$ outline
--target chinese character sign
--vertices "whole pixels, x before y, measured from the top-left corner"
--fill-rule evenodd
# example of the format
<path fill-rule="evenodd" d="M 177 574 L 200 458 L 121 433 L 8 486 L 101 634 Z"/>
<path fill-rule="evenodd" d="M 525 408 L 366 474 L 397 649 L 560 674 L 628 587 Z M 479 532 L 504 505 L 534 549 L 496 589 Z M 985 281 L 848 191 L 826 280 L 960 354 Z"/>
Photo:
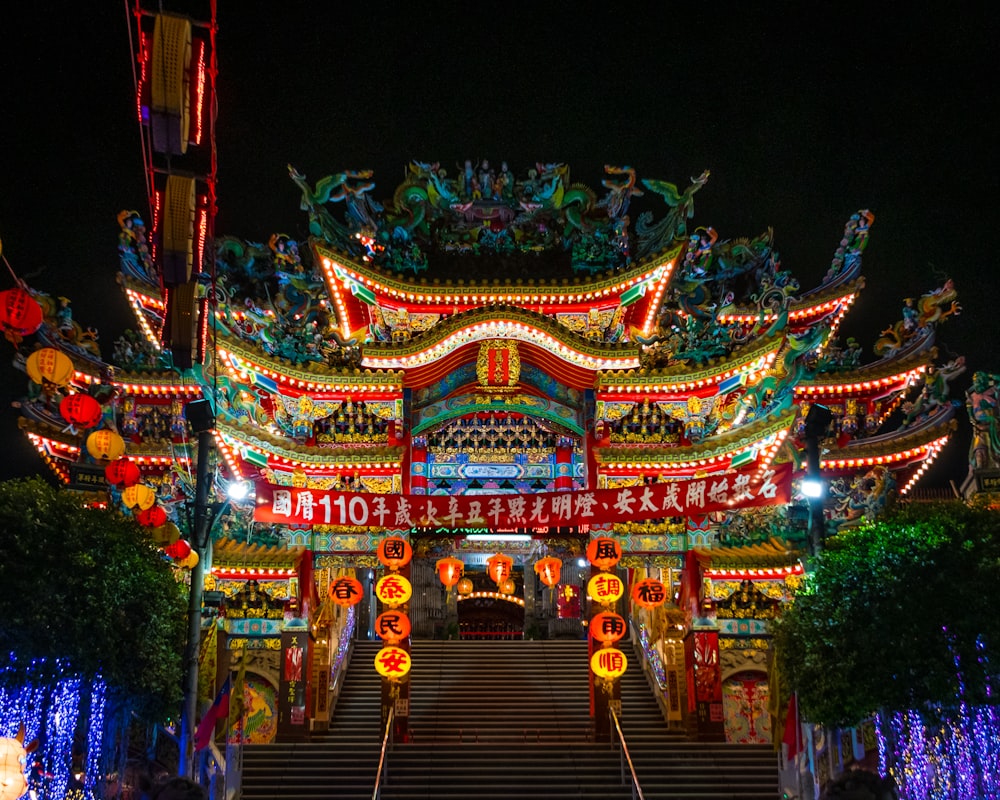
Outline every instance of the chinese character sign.
<path fill-rule="evenodd" d="M 412 557 L 412 546 L 402 537 L 395 536 L 386 538 L 379 542 L 377 550 L 377 556 L 380 563 L 392 570 L 397 570 L 409 563 Z"/>
<path fill-rule="evenodd" d="M 610 570 L 620 561 L 622 554 L 620 543 L 613 539 L 606 537 L 599 537 L 592 540 L 587 546 L 587 558 L 592 565 L 602 570 Z"/>
<path fill-rule="evenodd" d="M 647 578 L 637 582 L 632 586 L 631 596 L 636 605 L 648 609 L 656 608 L 664 603 L 666 599 L 666 589 L 663 583 L 658 579 Z"/>
<path fill-rule="evenodd" d="M 274 524 L 388 527 L 507 528 L 594 525 L 704 514 L 712 512 L 789 503 L 791 496 L 792 463 L 764 468 L 752 467 L 710 476 L 664 483 L 587 491 L 522 494 L 437 496 L 343 492 L 260 483 L 256 492 L 255 521 Z"/>
<path fill-rule="evenodd" d="M 397 643 L 409 637 L 411 630 L 411 624 L 407 615 L 400 610 L 393 609 L 380 614 L 375 621 L 375 633 L 384 641 L 391 644 Z"/>
<path fill-rule="evenodd" d="M 589 629 L 591 637 L 602 644 L 612 644 L 622 639 L 626 631 L 626 622 L 622 616 L 613 612 L 602 611 L 596 614 L 591 618 Z"/>
<path fill-rule="evenodd" d="M 601 605 L 613 605 L 624 595 L 624 586 L 622 580 L 616 575 L 602 572 L 592 577 L 588 583 L 587 590 L 593 601 Z"/>
<path fill-rule="evenodd" d="M 334 603 L 344 606 L 351 606 L 357 604 L 361 599 L 363 595 L 363 588 L 361 582 L 354 578 L 345 576 L 338 578 L 331 582 L 329 590 L 329 596 Z"/>

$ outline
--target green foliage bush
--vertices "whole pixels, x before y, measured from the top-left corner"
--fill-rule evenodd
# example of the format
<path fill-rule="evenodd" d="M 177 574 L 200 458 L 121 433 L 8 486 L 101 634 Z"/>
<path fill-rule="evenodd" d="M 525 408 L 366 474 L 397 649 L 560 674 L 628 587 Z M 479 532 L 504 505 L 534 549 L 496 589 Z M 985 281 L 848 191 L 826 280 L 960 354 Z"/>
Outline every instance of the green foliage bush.
<path fill-rule="evenodd" d="M 1000 577 L 1000 513 L 955 502 L 901 506 L 877 522 L 832 537 L 818 558 L 814 574 L 774 629 L 779 671 L 790 690 L 798 691 L 802 715 L 811 722 L 832 726 L 852 726 L 878 711 L 933 710 L 955 705 L 960 697 L 973 706 L 997 701 L 989 696 L 989 682 L 998 679 L 996 664 L 1000 664 L 1000 618 L 993 599 Z"/>
<path fill-rule="evenodd" d="M 112 511 L 84 507 L 78 495 L 52 487 L 38 478 L 0 483 L 0 655 L 12 654 L 16 668 L 0 674 L 13 681 L 18 674 L 43 682 L 55 680 L 57 660 L 88 680 L 100 674 L 117 697 L 148 722 L 161 722 L 176 714 L 181 702 L 183 652 L 186 639 L 186 587 L 175 579 L 171 566 L 138 523 Z"/>

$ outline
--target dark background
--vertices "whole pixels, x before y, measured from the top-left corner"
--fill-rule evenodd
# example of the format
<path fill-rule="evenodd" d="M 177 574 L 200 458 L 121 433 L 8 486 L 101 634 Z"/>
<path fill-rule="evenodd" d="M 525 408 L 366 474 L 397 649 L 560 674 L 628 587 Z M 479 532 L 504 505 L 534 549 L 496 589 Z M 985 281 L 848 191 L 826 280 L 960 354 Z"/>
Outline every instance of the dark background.
<path fill-rule="evenodd" d="M 755 236 L 772 227 L 783 264 L 809 289 L 824 275 L 850 213 L 869 207 L 876 217 L 863 265 L 868 284 L 841 331 L 864 344 L 868 361 L 878 332 L 901 318 L 902 299 L 934 290 L 950 275 L 958 286 L 963 312 L 938 329 L 941 355 L 966 355 L 970 368 L 954 391 L 959 400 L 973 370 L 1000 371 L 993 347 L 1000 313 L 993 239 L 998 231 L 995 68 L 1000 14 L 991 4 L 771 3 L 628 3 L 259 2 L 220 0 L 218 12 L 218 232 L 264 242 L 275 231 L 304 239 L 306 219 L 286 166 L 290 162 L 311 181 L 345 169 L 373 168 L 379 200 L 390 197 L 409 160 L 440 161 L 452 175 L 464 158 L 507 161 L 518 176 L 539 161 L 567 161 L 573 178 L 602 192 L 603 164 L 632 165 L 640 175 L 685 184 L 706 168 L 711 180 L 697 195 L 694 225 L 714 226 L 722 239 Z M 146 195 L 133 91 L 130 18 L 124 1 L 65 6 L 35 2 L 0 11 L 0 236 L 9 265 L 35 288 L 72 299 L 75 320 L 98 327 L 105 356 L 132 318 L 116 281 L 117 212 L 144 206 Z M 0 477 L 31 474 L 44 468 L 19 431 L 11 402 L 24 393 L 27 378 L 4 365 L 0 409 Z M 960 483 L 967 469 L 968 425 L 962 413 L 959 433 L 921 485 Z M 5 267 L 0 288 L 13 285 Z"/>

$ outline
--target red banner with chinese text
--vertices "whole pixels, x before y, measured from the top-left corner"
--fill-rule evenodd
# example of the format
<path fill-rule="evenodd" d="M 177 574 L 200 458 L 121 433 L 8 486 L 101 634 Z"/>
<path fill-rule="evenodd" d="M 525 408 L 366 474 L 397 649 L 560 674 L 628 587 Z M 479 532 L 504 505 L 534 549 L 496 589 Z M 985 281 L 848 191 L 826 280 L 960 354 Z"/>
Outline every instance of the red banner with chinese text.
<path fill-rule="evenodd" d="M 751 468 L 692 479 L 613 489 L 529 494 L 437 495 L 387 495 L 258 484 L 254 519 L 259 522 L 302 526 L 317 525 L 382 527 L 396 529 L 419 527 L 473 528 L 495 529 L 595 525 L 626 521 L 638 521 L 788 503 L 791 498 L 792 464 L 788 463 L 763 469 Z"/>

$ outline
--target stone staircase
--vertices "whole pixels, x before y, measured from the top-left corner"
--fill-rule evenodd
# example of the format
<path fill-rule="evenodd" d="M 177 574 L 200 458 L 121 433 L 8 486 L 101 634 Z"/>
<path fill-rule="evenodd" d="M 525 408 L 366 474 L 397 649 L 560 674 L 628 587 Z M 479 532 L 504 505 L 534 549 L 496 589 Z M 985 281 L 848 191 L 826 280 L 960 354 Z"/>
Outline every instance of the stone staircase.
<path fill-rule="evenodd" d="M 481 800 L 593 798 L 597 800 L 625 800 L 633 796 L 628 785 L 622 785 L 620 752 L 607 742 L 595 743 L 589 714 L 587 642 L 583 641 L 415 641 L 412 645 L 409 741 L 392 746 L 380 800 Z M 371 799 L 380 746 L 379 678 L 372 665 L 379 643 L 358 642 L 329 731 L 315 734 L 309 743 L 249 746 L 244 749 L 242 797 L 248 800 Z M 692 743 L 679 733 L 669 732 L 635 658 L 630 658 L 630 669 L 623 678 L 621 723 L 647 800 L 774 800 L 779 796 L 777 761 L 770 748 Z"/>

